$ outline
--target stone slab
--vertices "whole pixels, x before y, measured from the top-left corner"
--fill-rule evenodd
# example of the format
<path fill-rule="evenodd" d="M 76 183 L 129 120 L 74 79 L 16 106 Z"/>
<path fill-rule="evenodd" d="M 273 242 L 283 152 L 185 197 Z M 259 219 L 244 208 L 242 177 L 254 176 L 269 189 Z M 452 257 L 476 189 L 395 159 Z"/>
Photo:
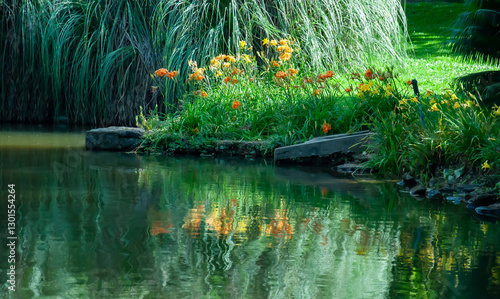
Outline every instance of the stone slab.
<path fill-rule="evenodd" d="M 127 127 L 117 127 L 113 126 L 111 127 L 94 129 L 86 132 L 86 149 L 92 150 L 115 151 L 132 151 L 139 147 L 142 142 L 142 138 L 144 134 L 144 130 L 139 128 Z"/>
<path fill-rule="evenodd" d="M 349 134 L 339 134 L 315 138 L 306 142 L 299 144 L 277 148 L 274 150 L 274 158 L 275 162 L 283 160 L 290 160 L 304 158 L 328 156 L 339 152 L 346 153 L 359 153 L 364 151 L 365 147 L 370 142 L 370 137 L 373 133 L 366 131 Z"/>

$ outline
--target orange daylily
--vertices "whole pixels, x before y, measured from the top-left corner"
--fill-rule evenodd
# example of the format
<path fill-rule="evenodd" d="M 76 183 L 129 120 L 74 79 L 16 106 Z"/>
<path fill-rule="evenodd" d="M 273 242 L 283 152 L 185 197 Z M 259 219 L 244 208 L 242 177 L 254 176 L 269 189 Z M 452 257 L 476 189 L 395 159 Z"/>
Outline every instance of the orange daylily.
<path fill-rule="evenodd" d="M 367 79 L 372 79 L 373 77 L 373 73 L 371 69 L 369 69 L 365 71 L 364 77 Z"/>
<path fill-rule="evenodd" d="M 284 78 L 288 75 L 286 73 L 282 71 L 278 71 L 276 74 L 276 77 L 280 79 L 283 78 Z"/>
<path fill-rule="evenodd" d="M 238 109 L 241 105 L 240 101 L 236 100 L 237 101 L 233 101 L 232 106 L 233 109 Z"/>
<path fill-rule="evenodd" d="M 202 81 L 204 79 L 204 75 L 203 77 L 200 73 L 196 72 L 197 73 L 194 73 L 189 76 L 190 80 L 197 80 Z"/>
<path fill-rule="evenodd" d="M 286 52 L 281 55 L 279 57 L 280 60 L 285 61 L 289 60 L 291 58 L 291 54 L 290 53 L 286 53 Z"/>
<path fill-rule="evenodd" d="M 239 81 L 237 79 L 227 76 L 224 78 L 224 82 L 227 83 L 229 82 L 233 84 L 235 84 Z"/>
<path fill-rule="evenodd" d="M 177 76 L 178 72 L 177 71 L 173 71 L 168 73 L 168 78 L 170 79 Z"/>
<path fill-rule="evenodd" d="M 322 127 L 325 134 L 327 134 L 331 129 L 331 125 L 327 123 L 326 122 L 325 120 Z"/>
<path fill-rule="evenodd" d="M 156 69 L 155 73 L 157 76 L 162 77 L 168 74 L 169 73 L 168 70 L 165 69 L 165 68 L 161 68 L 157 70 Z"/>

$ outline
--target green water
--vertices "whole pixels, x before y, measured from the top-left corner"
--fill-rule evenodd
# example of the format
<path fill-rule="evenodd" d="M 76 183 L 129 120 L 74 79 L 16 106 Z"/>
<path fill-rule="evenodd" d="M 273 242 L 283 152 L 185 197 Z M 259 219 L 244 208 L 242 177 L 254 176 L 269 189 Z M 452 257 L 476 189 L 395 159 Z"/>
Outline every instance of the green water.
<path fill-rule="evenodd" d="M 83 133 L 62 133 L 3 131 L 0 135 L 0 194 L 2 201 L 0 208 L 0 270 L 0 298 L 314 298 L 500 298 L 500 224 L 480 220 L 462 206 L 446 202 L 418 201 L 399 191 L 394 183 L 367 179 L 335 178 L 325 170 L 274 167 L 270 161 L 252 161 L 241 159 L 144 157 L 128 154 L 83 151 Z M 16 291 L 9 292 L 6 284 L 9 255 L 7 244 L 7 212 L 8 184 L 15 184 L 16 206 Z"/>

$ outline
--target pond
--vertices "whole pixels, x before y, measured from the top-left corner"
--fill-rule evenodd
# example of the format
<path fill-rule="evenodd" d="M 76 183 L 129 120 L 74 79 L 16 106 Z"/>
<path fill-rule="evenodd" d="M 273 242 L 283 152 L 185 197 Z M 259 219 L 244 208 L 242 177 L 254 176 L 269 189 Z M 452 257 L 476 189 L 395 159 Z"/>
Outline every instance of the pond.
<path fill-rule="evenodd" d="M 16 298 L 362 298 L 500 298 L 500 224 L 480 220 L 463 206 L 445 202 L 419 201 L 400 191 L 394 182 L 369 178 L 336 177 L 326 169 L 310 168 L 276 167 L 268 160 L 223 159 L 219 158 L 138 156 L 133 154 L 84 151 L 84 132 L 67 133 L 4 130 L 0 134 L 0 173 L 2 204 L 0 208 L 0 238 L 3 244 L 0 253 L 1 297 Z M 15 193 L 15 227 L 11 236 L 8 216 L 8 196 Z M 8 275 L 11 266 L 15 266 L 15 291 L 9 291 Z M 14 252 L 7 245 L 15 240 Z M 14 253 L 15 262 L 8 257 Z"/>

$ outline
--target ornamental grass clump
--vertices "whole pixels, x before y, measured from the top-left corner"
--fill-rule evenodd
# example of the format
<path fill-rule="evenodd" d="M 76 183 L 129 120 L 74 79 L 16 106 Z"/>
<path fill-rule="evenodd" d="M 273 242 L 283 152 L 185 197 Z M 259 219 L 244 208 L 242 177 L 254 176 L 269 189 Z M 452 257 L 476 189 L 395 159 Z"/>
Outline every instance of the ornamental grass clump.
<path fill-rule="evenodd" d="M 271 1 L 249 0 L 242 1 L 184 0 L 119 0 L 113 1 L 81 0 L 20 0 L 16 1 L 0 1 L 0 31 L 1 75 L 0 97 L 3 104 L 0 119 L 7 121 L 51 122 L 57 116 L 67 116 L 70 122 L 97 125 L 121 124 L 132 125 L 141 105 L 147 112 L 157 105 L 160 112 L 172 112 L 178 108 L 178 102 L 192 87 L 192 82 L 180 81 L 164 81 L 155 95 L 150 92 L 151 81 L 146 75 L 161 66 L 168 70 L 176 70 L 179 77 L 186 78 L 191 71 L 188 60 L 197 61 L 204 66 L 219 53 L 247 54 L 252 57 L 273 47 L 272 66 L 277 67 L 297 54 L 300 58 L 296 67 L 309 66 L 313 69 L 342 69 L 352 66 L 360 66 L 369 61 L 384 61 L 388 59 L 399 65 L 406 56 L 405 46 L 407 37 L 404 13 L 399 0 L 329 0 Z M 235 75 L 231 75 L 230 85 L 240 79 Z M 193 80 L 200 80 L 204 75 L 198 74 Z M 249 62 L 250 57 L 241 56 L 244 61 Z M 222 64 L 235 62 L 225 60 Z"/>

